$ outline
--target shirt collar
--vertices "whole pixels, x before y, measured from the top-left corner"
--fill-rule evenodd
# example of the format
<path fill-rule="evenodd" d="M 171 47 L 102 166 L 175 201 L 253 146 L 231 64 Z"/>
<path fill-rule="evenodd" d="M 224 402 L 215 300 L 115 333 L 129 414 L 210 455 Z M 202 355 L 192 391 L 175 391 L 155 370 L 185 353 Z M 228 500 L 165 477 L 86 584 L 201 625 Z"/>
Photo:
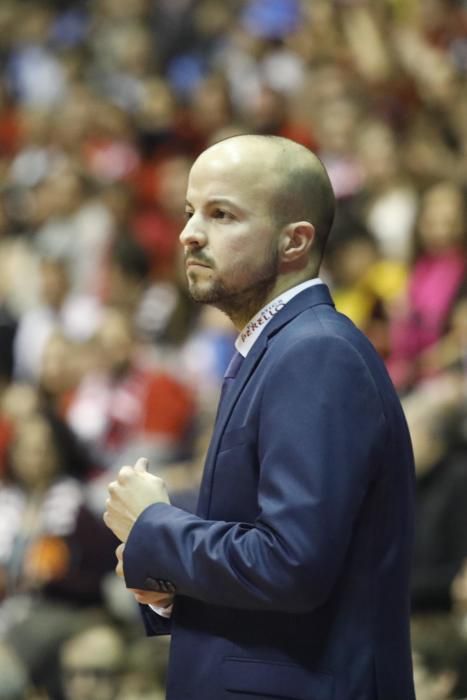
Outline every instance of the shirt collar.
<path fill-rule="evenodd" d="M 299 284 L 285 291 L 267 304 L 248 322 L 239 334 L 235 342 L 235 346 L 238 352 L 245 358 L 264 329 L 273 317 L 295 296 L 309 287 L 323 283 L 320 278 L 315 278 Z"/>

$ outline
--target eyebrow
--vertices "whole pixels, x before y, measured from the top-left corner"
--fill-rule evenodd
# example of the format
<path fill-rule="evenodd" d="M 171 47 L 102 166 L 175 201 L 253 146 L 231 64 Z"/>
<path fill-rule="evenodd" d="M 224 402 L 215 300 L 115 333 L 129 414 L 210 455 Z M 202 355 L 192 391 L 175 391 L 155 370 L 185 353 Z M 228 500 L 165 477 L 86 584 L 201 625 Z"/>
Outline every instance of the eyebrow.
<path fill-rule="evenodd" d="M 246 211 L 245 207 L 241 206 L 231 199 L 227 197 L 213 197 L 208 199 L 206 203 L 208 205 L 219 204 L 228 205 L 233 207 L 238 210 L 242 211 Z M 187 200 L 186 200 L 184 205 L 194 209 L 193 205 Z"/>

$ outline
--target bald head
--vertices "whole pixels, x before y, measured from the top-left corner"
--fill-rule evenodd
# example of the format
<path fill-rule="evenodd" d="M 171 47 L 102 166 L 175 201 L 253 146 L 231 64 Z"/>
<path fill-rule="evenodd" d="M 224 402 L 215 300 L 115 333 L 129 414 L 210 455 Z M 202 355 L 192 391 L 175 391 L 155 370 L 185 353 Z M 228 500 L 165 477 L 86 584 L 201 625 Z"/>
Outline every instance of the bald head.
<path fill-rule="evenodd" d="M 287 138 L 277 136 L 252 134 L 233 136 L 216 143 L 201 154 L 198 161 L 207 157 L 211 158 L 217 151 L 220 159 L 231 161 L 231 165 L 242 171 L 241 176 L 251 180 L 252 186 L 261 180 L 269 202 L 271 217 L 275 226 L 281 228 L 291 223 L 305 220 L 314 226 L 316 235 L 312 250 L 313 257 L 319 265 L 334 218 L 335 208 L 335 199 L 331 183 L 323 165 L 317 156 L 307 148 Z"/>
<path fill-rule="evenodd" d="M 212 304 L 225 311 L 239 330 L 266 303 L 285 290 L 317 275 L 334 212 L 334 197 L 328 177 L 318 158 L 307 149 L 288 139 L 257 135 L 243 135 L 228 138 L 215 144 L 202 153 L 194 163 L 189 176 L 185 211 L 187 220 L 180 237 L 184 250 L 189 290 L 195 301 Z"/>

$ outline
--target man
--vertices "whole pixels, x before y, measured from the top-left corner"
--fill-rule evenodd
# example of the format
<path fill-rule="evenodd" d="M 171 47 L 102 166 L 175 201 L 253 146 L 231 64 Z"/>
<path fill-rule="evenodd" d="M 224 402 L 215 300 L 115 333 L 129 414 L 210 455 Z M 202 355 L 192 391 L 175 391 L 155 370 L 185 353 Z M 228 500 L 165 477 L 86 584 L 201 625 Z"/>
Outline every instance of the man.
<path fill-rule="evenodd" d="M 118 549 L 119 568 L 139 602 L 162 608 L 173 600 L 160 593 L 175 593 L 170 622 L 146 607 L 144 614 L 148 632 L 158 634 L 171 625 L 172 645 L 167 698 L 205 700 L 279 698 L 294 700 L 413 700 L 408 621 L 408 576 L 411 546 L 413 469 L 410 441 L 399 401 L 376 351 L 350 321 L 336 312 L 327 289 L 316 276 L 335 210 L 332 189 L 321 163 L 309 150 L 283 138 L 240 135 L 214 145 L 198 157 L 190 173 L 187 197 L 187 222 L 182 234 L 190 292 L 197 301 L 216 305 L 228 314 L 239 331 L 236 377 L 233 367 L 227 374 L 202 481 L 197 516 L 170 506 L 163 482 L 145 471 L 144 461 L 122 469 L 111 486 L 105 521 L 125 544 Z"/>
<path fill-rule="evenodd" d="M 101 622 L 97 622 L 76 633 L 64 643 L 60 651 L 61 677 L 65 700 L 115 700 L 122 697 L 120 691 L 126 664 L 126 652 L 124 640 L 118 630 L 111 625 Z"/>

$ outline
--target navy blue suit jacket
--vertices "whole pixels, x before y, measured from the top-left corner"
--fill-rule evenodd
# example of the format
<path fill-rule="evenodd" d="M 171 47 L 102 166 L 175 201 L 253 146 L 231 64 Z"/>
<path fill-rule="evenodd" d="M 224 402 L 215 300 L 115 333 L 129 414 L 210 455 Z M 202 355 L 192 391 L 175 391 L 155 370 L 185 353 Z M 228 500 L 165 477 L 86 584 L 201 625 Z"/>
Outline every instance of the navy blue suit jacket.
<path fill-rule="evenodd" d="M 166 504 L 154 504 L 143 512 L 132 529 L 125 550 L 125 574 L 128 587 L 148 588 L 155 579 L 174 583 L 177 592 L 171 624 L 172 641 L 167 700 L 256 700 L 274 698 L 294 700 L 414 700 L 409 637 L 409 600 L 408 585 L 412 535 L 413 464 L 410 439 L 399 401 L 378 354 L 348 319 L 335 311 L 327 287 L 319 284 L 299 293 L 268 324 L 245 359 L 225 402 L 221 406 L 206 461 L 196 516 Z M 169 624 L 146 607 L 147 632 L 160 634 Z"/>

